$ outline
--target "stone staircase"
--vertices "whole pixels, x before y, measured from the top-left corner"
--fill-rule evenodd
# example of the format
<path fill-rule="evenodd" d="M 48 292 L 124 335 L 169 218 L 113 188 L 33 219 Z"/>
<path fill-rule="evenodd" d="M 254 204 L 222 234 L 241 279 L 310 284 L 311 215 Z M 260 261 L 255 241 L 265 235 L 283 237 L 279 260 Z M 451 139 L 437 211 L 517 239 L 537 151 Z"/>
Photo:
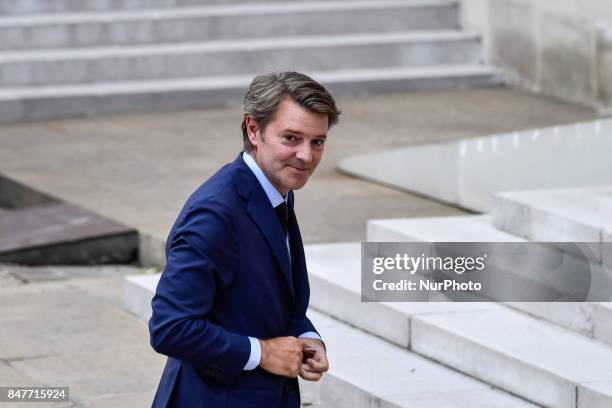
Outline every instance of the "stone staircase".
<path fill-rule="evenodd" d="M 0 0 L 0 121 L 40 119 L 112 112 L 138 111 L 212 105 L 240 101 L 254 73 L 273 70 L 299 70 L 310 74 L 327 85 L 337 95 L 496 85 L 500 77 L 490 68 L 482 65 L 479 34 L 461 31 L 458 26 L 458 3 L 450 0 L 382 0 L 375 2 L 355 0 L 279 2 L 170 0 L 94 1 L 59 0 L 35 1 Z"/>
<path fill-rule="evenodd" d="M 328 345 L 332 368 L 322 383 L 303 383 L 304 395 L 322 406 L 337 407 L 452 407 L 464 405 L 478 407 L 519 407 L 536 406 L 570 408 L 612 407 L 612 308 L 607 303 L 461 303 L 443 302 L 421 303 L 361 303 L 360 242 L 308 245 L 306 251 L 311 287 L 311 316 Z M 575 224 L 601 231 L 601 259 L 605 260 L 609 254 L 603 243 L 610 232 L 608 211 L 612 208 L 612 188 L 587 188 L 557 191 L 502 192 L 495 201 L 493 215 L 380 220 L 369 221 L 367 231 L 368 241 L 424 241 L 523 242 L 537 237 L 521 233 L 531 230 L 533 218 L 524 218 L 524 214 L 536 214 L 536 208 L 551 226 Z M 146 319 L 150 314 L 150 301 L 159 276 L 132 276 L 125 281 L 125 304 L 128 310 Z M 566 229 L 566 235 L 557 235 L 557 241 L 572 240 L 572 230 Z"/>
<path fill-rule="evenodd" d="M 360 243 L 355 243 L 309 246 L 307 256 L 311 278 L 311 306 L 403 347 L 538 404 L 553 407 L 603 407 L 612 405 L 612 377 L 607 374 L 612 357 L 611 306 L 605 303 L 480 303 L 452 304 L 452 309 L 444 311 L 446 304 L 412 303 L 360 303 Z M 502 193 L 497 197 L 492 216 L 443 217 L 370 221 L 367 228 L 368 241 L 519 242 L 538 237 L 533 235 L 519 236 L 520 231 L 537 231 L 532 223 L 539 222 L 540 230 L 544 231 L 549 223 L 554 231 L 556 225 L 580 225 L 583 230 L 600 231 L 590 242 L 605 242 L 609 230 L 609 214 L 612 208 L 612 188 L 587 188 L 580 189 Z M 566 228 L 564 234 L 556 233 L 556 241 L 572 241 L 573 230 Z M 608 259 L 609 251 L 602 245 L 602 259 Z M 539 214 L 540 218 L 525 218 L 525 214 Z M 507 229 L 497 229 L 495 222 Z M 576 241 L 586 238 L 578 235 Z"/>
<path fill-rule="evenodd" d="M 339 407 L 400 407 L 449 408 L 458 406 L 467 406 L 479 408 L 531 408 L 537 406 L 497 389 L 483 382 L 432 361 L 405 347 L 399 347 L 389 342 L 387 337 L 366 332 L 360 325 L 352 325 L 332 317 L 333 313 L 323 313 L 311 310 L 308 315 L 325 339 L 327 349 L 331 359 L 331 367 L 323 382 L 315 383 L 301 382 L 302 398 L 324 408 Z M 127 310 L 144 319 L 151 317 L 150 303 L 160 275 L 140 275 L 126 277 L 124 289 L 124 304 Z M 391 324 L 397 323 L 384 312 L 380 318 Z M 446 312 L 456 308 L 450 304 L 439 304 Z M 467 305 L 467 310 L 481 310 L 482 306 Z M 334 291 L 336 295 L 342 296 L 342 289 Z M 397 327 L 391 330 L 399 332 L 403 327 Z M 351 308 L 364 304 L 352 303 Z"/>

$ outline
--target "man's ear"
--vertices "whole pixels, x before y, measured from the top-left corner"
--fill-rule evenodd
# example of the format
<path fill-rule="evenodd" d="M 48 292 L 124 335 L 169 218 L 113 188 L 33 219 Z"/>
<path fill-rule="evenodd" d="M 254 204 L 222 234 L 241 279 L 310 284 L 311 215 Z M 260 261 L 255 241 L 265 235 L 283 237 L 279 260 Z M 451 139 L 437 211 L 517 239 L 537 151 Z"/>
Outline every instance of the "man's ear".
<path fill-rule="evenodd" d="M 249 115 L 247 115 L 246 120 L 246 124 L 247 134 L 250 141 L 253 146 L 257 146 L 258 140 L 259 142 L 260 132 L 260 128 L 258 123 Z"/>

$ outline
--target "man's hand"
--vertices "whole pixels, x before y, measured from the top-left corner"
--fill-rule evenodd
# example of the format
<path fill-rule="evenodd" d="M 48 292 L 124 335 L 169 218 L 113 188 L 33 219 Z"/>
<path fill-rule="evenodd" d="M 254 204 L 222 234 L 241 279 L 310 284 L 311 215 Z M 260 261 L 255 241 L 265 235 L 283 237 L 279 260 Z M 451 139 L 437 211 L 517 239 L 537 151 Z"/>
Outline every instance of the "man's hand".
<path fill-rule="evenodd" d="M 271 373 L 291 378 L 296 378 L 299 372 L 302 361 L 302 345 L 297 338 L 288 336 L 289 337 L 278 337 L 265 340 L 259 339 L 261 347 L 261 352 L 260 367 L 265 370 Z"/>
<path fill-rule="evenodd" d="M 304 380 L 311 381 L 316 381 L 320 380 L 324 372 L 328 371 L 329 367 L 325 348 L 323 342 L 317 339 L 303 338 L 305 339 L 298 339 L 302 346 L 302 351 L 304 358 L 304 362 L 300 365 L 299 374 Z"/>

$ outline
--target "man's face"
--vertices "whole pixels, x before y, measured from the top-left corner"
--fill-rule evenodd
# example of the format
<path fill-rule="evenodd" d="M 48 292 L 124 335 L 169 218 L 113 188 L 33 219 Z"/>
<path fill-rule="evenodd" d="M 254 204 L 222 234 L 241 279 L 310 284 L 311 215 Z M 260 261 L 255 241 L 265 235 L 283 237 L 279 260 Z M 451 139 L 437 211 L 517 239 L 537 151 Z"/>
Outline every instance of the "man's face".
<path fill-rule="evenodd" d="M 253 146 L 251 154 L 266 176 L 283 196 L 290 190 L 296 190 L 302 188 L 321 160 L 328 128 L 328 115 L 312 112 L 302 107 L 290 98 L 285 98 L 279 105 L 272 120 L 267 125 L 263 134 L 257 123 L 249 116 L 247 120 L 247 129 L 250 140 Z"/>

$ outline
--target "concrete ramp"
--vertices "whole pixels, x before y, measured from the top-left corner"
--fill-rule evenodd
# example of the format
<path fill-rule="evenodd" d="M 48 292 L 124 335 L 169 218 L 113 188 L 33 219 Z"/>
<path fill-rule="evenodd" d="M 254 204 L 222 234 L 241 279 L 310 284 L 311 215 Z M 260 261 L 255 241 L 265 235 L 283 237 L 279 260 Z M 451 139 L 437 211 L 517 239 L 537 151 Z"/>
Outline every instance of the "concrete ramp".
<path fill-rule="evenodd" d="M 550 189 L 606 185 L 612 184 L 612 168 L 608 155 L 612 148 L 612 120 L 608 119 L 466 139 L 455 142 L 414 146 L 348 157 L 339 163 L 338 169 L 345 173 L 403 190 L 417 193 L 479 212 L 487 212 L 492 208 L 494 193 L 509 190 Z"/>

